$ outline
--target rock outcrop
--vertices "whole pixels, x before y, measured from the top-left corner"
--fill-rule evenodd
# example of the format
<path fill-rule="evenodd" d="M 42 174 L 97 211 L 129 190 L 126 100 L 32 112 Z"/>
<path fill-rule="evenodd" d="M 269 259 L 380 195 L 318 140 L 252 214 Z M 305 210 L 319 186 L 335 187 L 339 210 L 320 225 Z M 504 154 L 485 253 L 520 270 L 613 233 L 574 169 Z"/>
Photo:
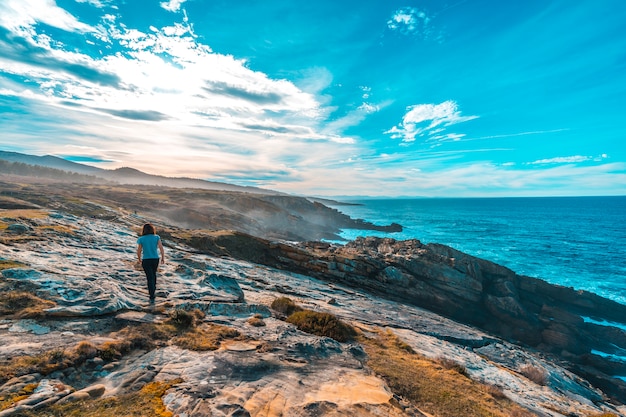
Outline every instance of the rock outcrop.
<path fill-rule="evenodd" d="M 416 240 L 401 241 L 385 238 L 359 238 L 344 245 L 315 242 L 292 244 L 265 241 L 257 238 L 248 238 L 246 245 L 244 235 L 234 234 L 228 237 L 203 236 L 192 239 L 191 244 L 200 249 L 215 254 L 221 253 L 365 290 L 376 295 L 425 308 L 466 324 L 473 325 L 512 342 L 525 344 L 558 356 L 570 369 L 600 386 L 608 393 L 621 401 L 626 401 L 626 382 L 613 376 L 626 375 L 626 363 L 622 358 L 626 356 L 626 306 L 587 292 L 550 284 L 539 279 L 518 275 L 506 267 L 468 255 L 447 246 L 436 244 L 425 245 Z M 236 246 L 228 244 L 238 239 Z"/>
<path fill-rule="evenodd" d="M 173 383 L 161 400 L 175 416 L 408 416 L 431 415 L 392 390 L 387 380 L 369 367 L 363 346 L 356 342 L 344 343 L 300 331 L 269 307 L 277 297 L 288 296 L 308 310 L 330 313 L 360 329 L 363 335 L 393 334 L 406 351 L 416 352 L 434 361 L 444 358 L 462 365 L 468 378 L 493 390 L 492 404 L 510 399 L 533 415 L 555 417 L 609 414 L 626 415 L 624 400 L 621 364 L 609 355 L 621 356 L 626 332 L 610 323 L 624 323 L 624 306 L 584 293 L 516 275 L 507 269 L 442 246 L 371 238 L 360 239 L 343 246 L 318 242 L 294 243 L 271 241 L 234 231 L 204 232 L 170 227 L 158 229 L 165 242 L 167 261 L 159 273 L 156 305 L 149 305 L 145 279 L 135 263 L 136 234 L 145 217 L 84 200 L 73 214 L 63 210 L 12 210 L 0 212 L 0 290 L 28 292 L 45 300 L 36 314 L 16 315 L 0 312 L 0 370 L 11 369 L 17 359 L 46 356 L 48 366 L 32 371 L 19 369 L 14 378 L 1 379 L 0 394 L 3 398 L 1 416 L 19 415 L 20 410 L 35 411 L 58 404 L 135 394 L 150 383 Z M 240 336 L 224 340 L 213 350 L 195 350 L 167 338 L 151 344 L 147 334 L 139 333 L 131 344 L 123 330 L 164 323 L 178 310 L 204 312 L 195 341 L 223 326 Z M 85 204 L 105 216 L 84 215 Z M 62 359 L 80 352 L 79 360 L 65 364 Z M 26 226 L 15 233 L 13 223 Z M 264 325 L 250 325 L 252 318 Z M 116 348 L 127 346 L 123 355 Z"/>

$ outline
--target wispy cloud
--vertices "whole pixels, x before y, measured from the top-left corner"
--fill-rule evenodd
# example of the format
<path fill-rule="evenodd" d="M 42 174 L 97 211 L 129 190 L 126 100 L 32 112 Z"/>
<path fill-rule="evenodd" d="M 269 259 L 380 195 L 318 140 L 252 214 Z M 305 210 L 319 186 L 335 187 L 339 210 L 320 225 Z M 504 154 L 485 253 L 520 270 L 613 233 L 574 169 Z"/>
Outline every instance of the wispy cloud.
<path fill-rule="evenodd" d="M 537 165 L 560 164 L 564 164 L 579 163 L 583 162 L 592 161 L 598 162 L 609 157 L 607 156 L 609 155 L 603 154 L 597 157 L 578 155 L 562 157 L 557 157 L 545 159 L 542 159 L 527 163 L 530 165 Z"/>
<path fill-rule="evenodd" d="M 392 17 L 387 22 L 388 29 L 399 31 L 402 33 L 411 34 L 420 31 L 424 31 L 428 26 L 431 19 L 427 16 L 425 12 L 413 7 L 405 7 L 395 11 Z"/>
<path fill-rule="evenodd" d="M 462 116 L 455 101 L 446 101 L 439 104 L 421 104 L 410 106 L 402 121 L 399 125 L 393 127 L 384 133 L 390 134 L 392 138 L 400 138 L 404 142 L 413 142 L 419 136 L 426 136 L 433 140 L 457 140 L 464 136 L 462 134 L 450 133 L 444 135 L 440 133 L 450 126 L 472 120 L 478 118 L 478 116 Z"/>
<path fill-rule="evenodd" d="M 96 28 L 82 23 L 51 1 L 37 0 L 3 0 L 0 6 L 17 20 L 7 20 L 7 14 L 0 14 L 0 72 L 28 82 L 11 82 L 9 78 L 0 76 L 0 95 L 28 109 L 30 120 L 38 120 L 33 129 L 54 133 L 56 140 L 30 138 L 29 147 L 33 153 L 67 155 L 112 168 L 123 164 L 154 173 L 156 163 L 164 175 L 182 175 L 209 178 L 272 178 L 283 183 L 299 177 L 299 167 L 321 165 L 322 161 L 337 159 L 344 153 L 354 153 L 355 139 L 343 135 L 342 129 L 377 110 L 374 105 L 363 104 L 351 120 L 330 130 L 323 124 L 329 112 L 317 98 L 316 93 L 331 81 L 325 71 L 319 71 L 308 85 L 311 92 L 304 91 L 288 80 L 271 78 L 267 74 L 249 68 L 245 60 L 214 52 L 209 46 L 199 41 L 185 17 L 182 22 L 158 28 L 153 26 L 146 32 L 125 26 L 116 15 L 103 14 Z M 79 53 L 71 46 L 38 34 L 38 24 L 44 21 L 66 30 L 85 34 L 85 39 L 99 52 L 91 55 Z M 3 131 L 3 141 L 21 142 L 26 130 L 22 128 Z M 46 17 L 35 6 L 44 4 L 49 13 Z M 167 7 L 178 8 L 183 2 L 169 2 Z M 90 0 L 96 8 L 106 4 Z"/>
<path fill-rule="evenodd" d="M 176 12 L 180 10 L 181 6 L 186 0 L 168 0 L 170 1 L 160 3 L 160 6 L 166 10 L 173 12 Z"/>
<path fill-rule="evenodd" d="M 103 8 L 107 6 L 110 6 L 114 8 L 118 7 L 112 4 L 114 0 L 74 0 L 78 3 L 87 3 L 95 7 L 99 8 Z"/>
<path fill-rule="evenodd" d="M 387 28 L 393 32 L 408 36 L 416 36 L 425 40 L 434 40 L 441 43 L 444 37 L 444 33 L 433 25 L 433 16 L 424 11 L 414 7 L 404 7 L 395 11 L 391 17 L 387 21 Z"/>

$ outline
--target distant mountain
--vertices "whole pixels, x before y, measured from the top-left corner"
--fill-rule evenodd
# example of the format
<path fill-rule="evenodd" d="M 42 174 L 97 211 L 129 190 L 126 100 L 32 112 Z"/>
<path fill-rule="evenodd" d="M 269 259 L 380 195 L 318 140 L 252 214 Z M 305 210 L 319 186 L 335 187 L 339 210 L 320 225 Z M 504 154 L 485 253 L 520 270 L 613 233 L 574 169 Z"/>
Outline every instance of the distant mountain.
<path fill-rule="evenodd" d="M 98 175 L 98 173 L 105 170 L 99 168 L 68 161 L 64 159 L 50 155 L 40 156 L 36 156 L 14 152 L 2 151 L 0 149 L 0 159 L 12 162 L 18 162 L 30 165 L 40 166 L 57 169 L 65 171 L 89 175 Z"/>
<path fill-rule="evenodd" d="M 168 177 L 148 174 L 130 167 L 125 167 L 112 170 L 108 170 L 65 160 L 65 159 L 49 155 L 38 156 L 6 151 L 0 151 L 0 160 L 55 169 L 68 172 L 93 176 L 122 184 L 154 185 L 181 188 L 197 188 L 210 190 L 233 191 L 272 195 L 283 195 L 284 193 L 255 187 L 241 186 L 230 184 L 183 177 Z M 36 171 L 30 176 L 37 176 Z"/>

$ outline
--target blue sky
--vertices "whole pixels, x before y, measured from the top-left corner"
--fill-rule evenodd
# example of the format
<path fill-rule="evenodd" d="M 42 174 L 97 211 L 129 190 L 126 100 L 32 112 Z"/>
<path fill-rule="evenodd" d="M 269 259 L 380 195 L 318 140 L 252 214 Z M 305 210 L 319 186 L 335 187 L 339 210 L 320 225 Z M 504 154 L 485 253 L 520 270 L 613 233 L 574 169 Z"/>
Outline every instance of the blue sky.
<path fill-rule="evenodd" d="M 626 194 L 626 6 L 622 0 L 529 0 L 517 2 L 494 0 L 361 1 L 184 0 L 158 1 L 80 0 L 0 0 L 0 149 L 39 155 L 50 154 L 108 169 L 129 166 L 154 174 L 191 177 L 262 187 L 293 193 L 326 196 L 514 196 Z"/>

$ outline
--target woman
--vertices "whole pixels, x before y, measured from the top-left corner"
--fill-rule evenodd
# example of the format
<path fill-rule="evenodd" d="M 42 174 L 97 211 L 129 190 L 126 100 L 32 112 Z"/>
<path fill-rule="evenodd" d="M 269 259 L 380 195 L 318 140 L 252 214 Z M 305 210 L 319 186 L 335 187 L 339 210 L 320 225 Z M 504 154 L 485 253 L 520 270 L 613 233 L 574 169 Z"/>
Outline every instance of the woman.
<path fill-rule="evenodd" d="M 150 301 L 153 302 L 155 298 L 157 271 L 160 262 L 165 264 L 165 260 L 164 249 L 160 237 L 156 233 L 155 227 L 152 224 L 148 223 L 143 226 L 141 235 L 137 241 L 138 246 L 137 251 L 137 256 L 146 275 Z M 159 259 L 159 251 L 161 255 Z"/>

